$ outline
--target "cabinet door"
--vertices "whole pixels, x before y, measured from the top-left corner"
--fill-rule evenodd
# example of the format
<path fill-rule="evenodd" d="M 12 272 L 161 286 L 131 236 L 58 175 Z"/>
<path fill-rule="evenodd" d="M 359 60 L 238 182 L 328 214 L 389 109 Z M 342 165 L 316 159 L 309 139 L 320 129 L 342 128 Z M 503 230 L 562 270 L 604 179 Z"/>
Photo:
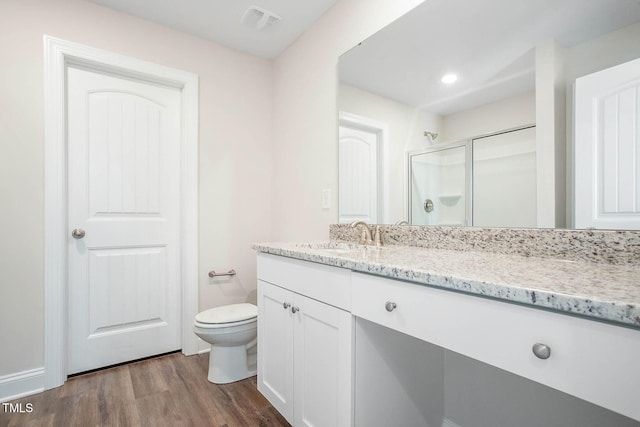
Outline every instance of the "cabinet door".
<path fill-rule="evenodd" d="M 293 302 L 293 293 L 281 288 L 259 280 L 258 287 L 258 389 L 281 414 L 291 423 L 293 419 L 293 322 L 290 306 Z"/>
<path fill-rule="evenodd" d="M 295 426 L 335 427 L 351 425 L 352 413 L 351 409 L 352 385 L 351 365 L 352 361 L 352 335 L 353 321 L 350 313 L 306 297 L 296 294 L 294 305 L 294 337 L 295 355 L 294 364 Z"/>

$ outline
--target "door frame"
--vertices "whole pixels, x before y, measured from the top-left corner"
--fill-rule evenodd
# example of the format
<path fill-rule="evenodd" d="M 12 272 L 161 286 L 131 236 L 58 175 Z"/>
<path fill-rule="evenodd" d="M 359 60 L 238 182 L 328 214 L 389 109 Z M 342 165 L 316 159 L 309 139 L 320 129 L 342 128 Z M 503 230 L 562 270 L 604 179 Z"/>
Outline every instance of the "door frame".
<path fill-rule="evenodd" d="M 44 146 L 45 150 L 44 239 L 44 390 L 62 385 L 67 380 L 67 314 L 68 256 L 67 252 L 68 230 L 66 111 L 66 69 L 71 64 L 85 65 L 100 71 L 179 89 L 181 93 L 181 155 L 180 162 L 181 184 L 181 216 L 180 220 L 181 238 L 181 326 L 182 353 L 189 355 L 198 352 L 198 339 L 191 331 L 191 325 L 198 308 L 198 75 L 56 38 L 44 34 L 44 97 L 45 109 Z"/>

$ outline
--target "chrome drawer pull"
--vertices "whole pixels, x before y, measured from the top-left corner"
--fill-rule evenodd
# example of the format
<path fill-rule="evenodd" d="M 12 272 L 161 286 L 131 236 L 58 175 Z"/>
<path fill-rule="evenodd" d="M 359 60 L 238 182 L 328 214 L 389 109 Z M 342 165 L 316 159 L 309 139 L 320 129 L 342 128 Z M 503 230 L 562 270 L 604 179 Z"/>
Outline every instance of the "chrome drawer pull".
<path fill-rule="evenodd" d="M 291 304 L 287 302 L 284 302 L 283 305 L 283 307 L 285 310 L 289 308 L 290 306 L 291 308 Z"/>
<path fill-rule="evenodd" d="M 299 307 L 291 307 L 291 312 L 295 314 L 295 313 L 299 311 Z"/>
<path fill-rule="evenodd" d="M 385 305 L 385 309 L 389 312 L 392 312 L 397 307 L 396 303 L 389 301 L 387 301 Z"/>
<path fill-rule="evenodd" d="M 551 353 L 551 348 L 548 346 L 544 344 L 540 343 L 537 343 L 533 345 L 532 350 L 535 356 L 539 358 L 544 360 L 549 358 Z"/>

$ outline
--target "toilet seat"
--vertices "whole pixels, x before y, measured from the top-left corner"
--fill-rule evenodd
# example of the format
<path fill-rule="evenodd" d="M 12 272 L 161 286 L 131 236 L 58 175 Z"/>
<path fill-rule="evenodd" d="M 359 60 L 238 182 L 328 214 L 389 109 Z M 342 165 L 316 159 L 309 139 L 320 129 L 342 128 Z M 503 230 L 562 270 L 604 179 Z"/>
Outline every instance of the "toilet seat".
<path fill-rule="evenodd" d="M 257 307 L 249 303 L 243 303 L 239 304 L 235 304 L 218 307 L 206 310 L 197 314 L 195 318 L 195 323 L 198 327 L 207 328 L 220 328 L 243 325 L 249 323 L 255 322 L 257 318 Z"/>

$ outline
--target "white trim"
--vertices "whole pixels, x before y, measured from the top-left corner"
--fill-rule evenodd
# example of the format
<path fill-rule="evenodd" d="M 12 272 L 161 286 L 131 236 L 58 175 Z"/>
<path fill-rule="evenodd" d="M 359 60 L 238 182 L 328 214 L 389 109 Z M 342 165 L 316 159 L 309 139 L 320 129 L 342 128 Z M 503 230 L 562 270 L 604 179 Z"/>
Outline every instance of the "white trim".
<path fill-rule="evenodd" d="M 382 122 L 366 117 L 343 111 L 339 111 L 339 125 L 345 125 L 349 127 L 356 128 L 376 133 L 378 137 L 378 165 L 380 173 L 378 185 L 378 223 L 385 224 L 390 221 L 389 186 L 389 142 L 388 138 L 389 132 L 389 127 L 387 123 Z"/>
<path fill-rule="evenodd" d="M 449 419 L 447 418 L 443 418 L 441 427 L 460 427 L 460 426 Z"/>
<path fill-rule="evenodd" d="M 210 345 L 208 348 L 199 350 L 197 354 L 199 355 L 203 354 L 210 353 L 211 350 Z"/>
<path fill-rule="evenodd" d="M 198 336 L 197 341 L 197 346 L 198 344 L 197 350 L 197 354 L 201 354 L 209 352 L 211 348 L 211 345 L 200 338 Z"/>
<path fill-rule="evenodd" d="M 181 265 L 182 287 L 181 295 L 182 351 L 185 355 L 195 354 L 198 350 L 197 336 L 191 332 L 191 324 L 197 312 L 198 302 L 198 88 L 198 75 L 44 35 L 45 139 L 45 237 L 44 282 L 45 291 L 44 368 L 44 388 L 48 389 L 64 384 L 67 375 L 66 358 L 67 345 L 66 328 L 67 304 L 66 300 L 67 266 L 66 242 L 67 236 L 66 158 L 65 93 L 66 68 L 69 63 L 82 64 L 111 72 L 181 89 L 182 96 L 181 201 Z"/>
<path fill-rule="evenodd" d="M 5 375 L 0 377 L 0 402 L 5 402 L 17 399 L 26 396 L 38 393 L 44 391 L 44 368 L 38 368 L 7 375 Z"/>

